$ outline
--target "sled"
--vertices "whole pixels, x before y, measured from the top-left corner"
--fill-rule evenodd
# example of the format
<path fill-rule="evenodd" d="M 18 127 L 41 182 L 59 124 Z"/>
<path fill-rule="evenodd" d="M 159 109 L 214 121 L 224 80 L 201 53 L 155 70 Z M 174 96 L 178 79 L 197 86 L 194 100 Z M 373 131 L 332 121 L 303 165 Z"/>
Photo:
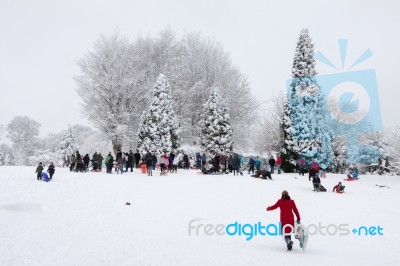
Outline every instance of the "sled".
<path fill-rule="evenodd" d="M 300 244 L 301 249 L 302 247 L 303 252 L 305 252 L 307 247 L 308 241 L 308 235 L 304 225 L 300 224 L 301 223 L 296 223 L 296 228 L 295 239 L 298 239 Z"/>
<path fill-rule="evenodd" d="M 357 179 L 353 178 L 348 178 L 344 179 L 344 181 L 357 181 Z"/>
<path fill-rule="evenodd" d="M 50 181 L 50 179 L 48 175 L 47 174 L 47 173 L 42 172 L 41 175 L 43 181 L 48 182 Z"/>

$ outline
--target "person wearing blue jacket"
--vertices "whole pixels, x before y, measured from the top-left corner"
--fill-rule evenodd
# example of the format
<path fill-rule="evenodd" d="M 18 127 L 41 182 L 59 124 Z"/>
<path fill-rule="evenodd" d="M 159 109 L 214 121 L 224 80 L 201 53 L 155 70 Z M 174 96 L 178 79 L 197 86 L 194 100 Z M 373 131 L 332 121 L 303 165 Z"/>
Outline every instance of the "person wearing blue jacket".
<path fill-rule="evenodd" d="M 201 157 L 200 153 L 196 153 L 196 169 L 199 170 L 201 169 L 202 155 Z"/>
<path fill-rule="evenodd" d="M 259 172 L 261 165 L 261 161 L 260 161 L 258 156 L 257 155 L 255 162 L 256 171 L 257 169 Z"/>
<path fill-rule="evenodd" d="M 359 171 L 357 167 L 355 167 L 353 171 L 353 178 L 358 179 L 359 179 Z"/>
<path fill-rule="evenodd" d="M 250 171 L 253 175 L 254 173 L 254 171 L 255 161 L 253 157 L 250 157 L 249 162 L 249 169 L 248 174 L 250 174 Z"/>

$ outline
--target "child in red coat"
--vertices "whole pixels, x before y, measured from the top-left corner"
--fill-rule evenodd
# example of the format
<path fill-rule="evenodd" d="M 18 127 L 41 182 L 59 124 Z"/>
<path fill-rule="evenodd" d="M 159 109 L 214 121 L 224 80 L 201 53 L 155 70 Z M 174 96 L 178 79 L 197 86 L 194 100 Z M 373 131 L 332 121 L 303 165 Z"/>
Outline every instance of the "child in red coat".
<path fill-rule="evenodd" d="M 293 241 L 291 241 L 291 235 L 294 231 L 294 218 L 293 211 L 296 216 L 298 224 L 300 222 L 300 215 L 296 206 L 295 202 L 290 197 L 288 192 L 285 189 L 282 193 L 282 197 L 274 205 L 267 208 L 267 211 L 271 211 L 276 209 L 279 207 L 281 211 L 280 216 L 280 220 L 282 228 L 282 233 L 285 237 L 285 241 L 287 245 L 287 248 L 289 251 L 292 250 Z"/>
<path fill-rule="evenodd" d="M 336 190 L 337 193 L 343 193 L 345 188 L 345 185 L 344 187 L 340 181 L 336 186 L 333 187 L 333 192 Z"/>

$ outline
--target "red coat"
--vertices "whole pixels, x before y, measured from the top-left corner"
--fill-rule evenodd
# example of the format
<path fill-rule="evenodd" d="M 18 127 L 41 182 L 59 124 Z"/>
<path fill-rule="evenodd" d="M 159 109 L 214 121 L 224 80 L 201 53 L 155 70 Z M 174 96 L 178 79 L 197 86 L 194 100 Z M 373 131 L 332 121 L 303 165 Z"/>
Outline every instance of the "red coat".
<path fill-rule="evenodd" d="M 297 220 L 300 221 L 300 215 L 297 208 L 295 203 L 294 200 L 288 199 L 279 199 L 273 206 L 269 206 L 266 211 L 271 211 L 276 209 L 279 207 L 281 211 L 280 215 L 280 219 L 282 226 L 291 224 L 292 228 L 288 227 L 285 228 L 285 233 L 291 233 L 291 229 L 294 229 L 294 218 L 293 211 L 296 216 Z"/>
<path fill-rule="evenodd" d="M 282 161 L 281 156 L 277 156 L 276 164 L 279 165 L 281 165 Z"/>

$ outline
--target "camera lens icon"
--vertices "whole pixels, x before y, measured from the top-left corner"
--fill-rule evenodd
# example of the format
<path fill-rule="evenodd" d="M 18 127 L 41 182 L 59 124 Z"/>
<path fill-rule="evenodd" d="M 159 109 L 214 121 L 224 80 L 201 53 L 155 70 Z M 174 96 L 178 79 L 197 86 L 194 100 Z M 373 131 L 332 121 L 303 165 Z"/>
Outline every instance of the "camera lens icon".
<path fill-rule="evenodd" d="M 348 81 L 339 83 L 331 89 L 327 98 L 328 102 L 328 110 L 331 116 L 334 120 L 338 121 L 343 124 L 352 125 L 356 124 L 365 119 L 369 112 L 371 104 L 370 96 L 366 89 L 360 84 L 355 82 Z"/>

